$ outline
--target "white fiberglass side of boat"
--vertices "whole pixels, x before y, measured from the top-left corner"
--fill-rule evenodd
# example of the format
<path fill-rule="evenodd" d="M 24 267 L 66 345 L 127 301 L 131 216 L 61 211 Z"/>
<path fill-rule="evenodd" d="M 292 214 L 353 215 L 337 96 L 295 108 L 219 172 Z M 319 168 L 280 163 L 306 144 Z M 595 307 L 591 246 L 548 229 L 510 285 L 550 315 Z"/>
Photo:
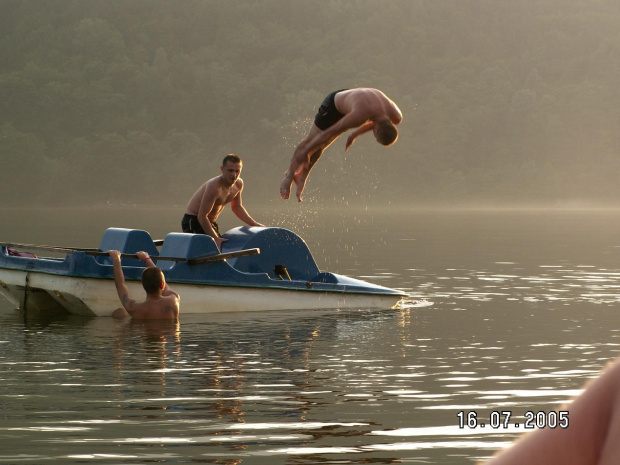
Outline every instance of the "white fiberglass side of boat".
<path fill-rule="evenodd" d="M 276 310 L 336 309 L 389 309 L 395 306 L 403 296 L 394 295 L 287 288 L 266 288 L 246 286 L 171 283 L 171 287 L 181 295 L 181 314 L 202 314 L 224 312 L 242 312 Z M 113 280 L 108 279 L 65 276 L 31 271 L 0 269 L 0 292 L 17 306 L 38 307 L 42 310 L 52 301 L 61 306 L 72 314 L 97 316 L 110 316 L 120 305 Z M 143 299 L 145 294 L 140 283 L 136 281 L 126 281 L 132 295 L 137 300 Z"/>

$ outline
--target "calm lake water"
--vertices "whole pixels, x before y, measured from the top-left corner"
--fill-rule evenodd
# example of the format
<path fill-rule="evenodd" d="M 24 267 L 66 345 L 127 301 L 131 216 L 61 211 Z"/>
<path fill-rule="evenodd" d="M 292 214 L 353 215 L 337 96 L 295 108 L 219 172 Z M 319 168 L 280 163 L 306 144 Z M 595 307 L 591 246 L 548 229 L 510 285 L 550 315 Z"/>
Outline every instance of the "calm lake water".
<path fill-rule="evenodd" d="M 21 313 L 0 300 L 0 463 L 125 464 L 394 464 L 399 463 L 472 464 L 489 457 L 522 433 L 526 411 L 541 412 L 545 422 L 553 422 L 562 403 L 579 393 L 583 383 L 619 353 L 620 211 L 495 211 L 335 210 L 290 202 L 282 209 L 249 209 L 258 220 L 294 230 L 306 240 L 320 268 L 405 290 L 411 296 L 400 309 L 340 311 L 270 312 L 235 315 L 181 316 L 179 324 L 112 320 L 108 318 L 49 317 Z M 3 210 L 2 240 L 64 246 L 96 247 L 106 226 L 146 228 L 157 239 L 178 228 L 182 208 L 140 209 L 129 207 L 55 210 Z M 476 412 L 478 428 L 460 427 L 459 412 Z M 237 225 L 228 210 L 220 221 L 223 230 Z"/>

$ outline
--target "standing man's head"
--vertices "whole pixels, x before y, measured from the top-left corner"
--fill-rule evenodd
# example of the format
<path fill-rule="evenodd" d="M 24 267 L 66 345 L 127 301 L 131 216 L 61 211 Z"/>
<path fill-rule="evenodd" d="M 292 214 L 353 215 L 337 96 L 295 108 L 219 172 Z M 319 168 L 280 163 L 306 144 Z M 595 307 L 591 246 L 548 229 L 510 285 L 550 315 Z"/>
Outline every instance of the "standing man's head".
<path fill-rule="evenodd" d="M 147 267 L 143 271 L 141 280 L 143 287 L 147 294 L 154 295 L 154 294 L 161 295 L 166 285 L 165 279 L 163 273 L 159 268 L 155 267 Z"/>
<path fill-rule="evenodd" d="M 234 154 L 228 154 L 223 160 L 221 168 L 222 174 L 222 178 L 227 184 L 231 185 L 235 183 L 239 177 L 241 172 L 243 163 L 241 158 Z"/>
<path fill-rule="evenodd" d="M 229 162 L 234 163 L 232 164 L 241 163 L 242 165 L 242 159 L 238 156 L 232 153 L 225 156 L 222 163 L 222 166 L 224 166 Z"/>
<path fill-rule="evenodd" d="M 398 135 L 398 131 L 394 124 L 387 118 L 386 118 L 376 121 L 373 130 L 376 140 L 381 144 L 385 146 L 389 146 L 396 142 Z"/>

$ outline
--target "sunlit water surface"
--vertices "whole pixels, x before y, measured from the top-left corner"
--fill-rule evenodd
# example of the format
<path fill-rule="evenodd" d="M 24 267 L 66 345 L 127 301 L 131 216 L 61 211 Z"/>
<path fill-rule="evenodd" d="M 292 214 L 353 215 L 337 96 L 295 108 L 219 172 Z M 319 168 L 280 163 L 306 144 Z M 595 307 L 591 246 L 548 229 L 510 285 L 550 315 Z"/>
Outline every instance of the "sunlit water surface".
<path fill-rule="evenodd" d="M 284 219 L 264 211 L 261 220 L 297 231 L 305 238 L 321 268 L 404 290 L 411 296 L 398 309 L 337 311 L 270 312 L 235 315 L 181 316 L 179 324 L 23 314 L 0 302 L 0 463 L 125 464 L 157 463 L 268 464 L 313 464 L 404 463 L 471 464 L 489 457 L 523 432 L 526 412 L 543 412 L 544 422 L 553 422 L 563 403 L 581 391 L 582 384 L 618 353 L 619 249 L 620 212 L 477 212 L 361 211 L 334 212 L 296 206 L 310 210 Z M 142 227 L 158 238 L 178 228 L 176 210 L 141 211 L 124 210 L 5 213 L 12 221 L 2 226 L 4 240 L 60 245 L 96 246 L 105 226 Z M 88 227 L 65 230 L 77 214 Z M 476 412 L 476 428 L 468 427 L 468 412 Z"/>

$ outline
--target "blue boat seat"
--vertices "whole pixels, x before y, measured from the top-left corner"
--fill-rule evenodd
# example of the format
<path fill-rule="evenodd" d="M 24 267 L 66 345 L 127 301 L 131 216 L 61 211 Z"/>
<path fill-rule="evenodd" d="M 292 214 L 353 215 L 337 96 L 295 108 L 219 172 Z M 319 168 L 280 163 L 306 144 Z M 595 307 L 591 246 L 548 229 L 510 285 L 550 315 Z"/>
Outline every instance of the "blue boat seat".
<path fill-rule="evenodd" d="M 176 233 L 170 233 L 166 235 L 161 251 L 161 256 L 166 257 L 176 257 L 188 259 L 219 253 L 216 243 L 211 236 L 200 234 Z M 168 270 L 174 266 L 175 262 L 169 261 L 158 261 L 157 266 L 164 270 Z"/>
<path fill-rule="evenodd" d="M 319 270 L 312 255 L 303 239 L 291 231 L 283 228 L 269 227 L 255 227 L 243 226 L 232 229 L 222 236 L 229 240 L 222 243 L 222 253 L 246 249 L 259 248 L 260 254 L 240 257 L 227 260 L 229 264 L 239 271 L 251 273 L 267 273 L 272 279 L 279 279 L 274 269 L 278 265 L 284 265 L 291 279 L 308 281 L 317 276 Z"/>
<path fill-rule="evenodd" d="M 115 228 L 108 228 L 103 235 L 99 250 L 106 252 L 109 250 L 117 250 L 123 253 L 130 254 L 134 254 L 139 251 L 144 251 L 154 257 L 160 254 L 154 243 L 150 235 L 147 231 L 135 229 Z M 122 262 L 124 266 L 145 266 L 139 259 L 123 258 Z M 111 259 L 108 257 L 97 257 L 99 262 L 105 264 L 111 264 Z"/>

